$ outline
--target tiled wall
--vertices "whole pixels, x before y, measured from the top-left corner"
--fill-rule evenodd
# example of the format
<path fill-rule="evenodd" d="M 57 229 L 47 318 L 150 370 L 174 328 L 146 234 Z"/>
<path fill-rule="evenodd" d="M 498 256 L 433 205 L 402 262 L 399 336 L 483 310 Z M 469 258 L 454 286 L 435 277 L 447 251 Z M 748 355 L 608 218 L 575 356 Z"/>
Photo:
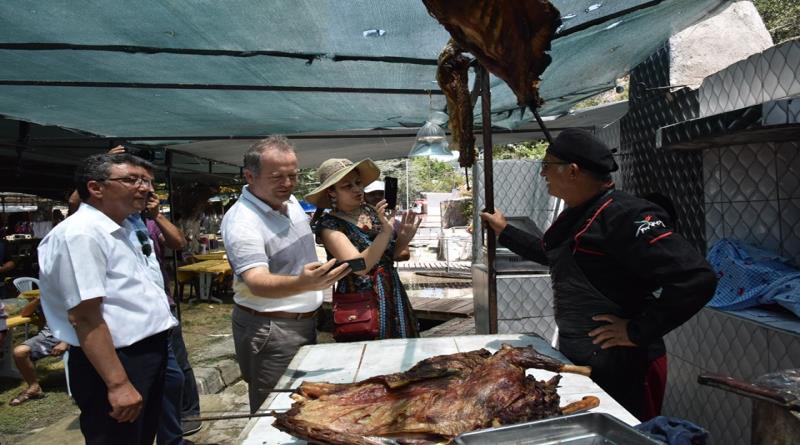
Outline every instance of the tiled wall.
<path fill-rule="evenodd" d="M 498 333 L 525 333 L 538 335 L 549 342 L 553 337 L 556 327 L 554 316 L 553 299 L 550 276 L 546 275 L 532 276 L 528 275 L 514 276 L 501 276 L 497 276 Z"/>
<path fill-rule="evenodd" d="M 706 236 L 709 246 L 723 237 L 732 238 L 779 253 L 795 260 L 795 264 L 800 264 L 800 142 L 785 142 L 742 145 L 703 150 L 703 157 L 706 224 Z"/>
<path fill-rule="evenodd" d="M 703 250 L 722 237 L 730 237 L 781 253 L 800 263 L 800 142 L 752 144 L 685 152 L 656 150 L 652 136 L 658 127 L 800 94 L 797 72 L 800 68 L 800 40 L 764 51 L 707 77 L 698 91 L 681 90 L 670 93 L 647 92 L 646 87 L 668 85 L 669 54 L 665 47 L 631 72 L 630 111 L 622 120 L 621 153 L 626 190 L 639 194 L 661 186 L 673 194 L 678 208 L 678 230 Z M 714 444 L 750 444 L 751 403 L 749 399 L 719 389 L 698 385 L 697 378 L 702 372 L 720 373 L 748 381 L 776 369 L 800 367 L 800 336 L 743 318 L 739 315 L 706 308 L 665 338 L 669 355 L 668 385 L 662 414 L 688 419 L 708 429 Z M 777 117 L 795 114 L 792 101 L 787 111 Z"/>
<path fill-rule="evenodd" d="M 697 377 L 704 373 L 717 373 L 748 381 L 767 373 L 782 369 L 800 367 L 800 336 L 781 330 L 769 328 L 763 324 L 744 319 L 732 313 L 706 308 L 682 326 L 665 337 L 668 350 L 668 385 L 662 414 L 688 419 L 708 429 L 714 445 L 745 445 L 750 443 L 750 428 L 752 403 L 749 399 L 726 391 L 697 384 Z"/>
<path fill-rule="evenodd" d="M 544 179 L 540 175 L 540 162 L 532 160 L 494 160 L 493 165 L 494 187 L 494 200 L 495 208 L 499 209 L 507 216 L 529 216 L 542 231 L 546 230 L 552 222 L 557 203 L 555 199 L 549 196 Z M 475 204 L 475 209 L 479 210 L 485 208 L 484 189 L 484 177 L 483 160 L 479 159 L 473 169 L 473 193 Z M 473 235 L 473 253 L 475 261 L 482 262 L 480 230 L 474 230 Z M 474 212 L 473 221 L 474 227 L 480 227 L 478 212 Z"/>
<path fill-rule="evenodd" d="M 749 320 L 737 314 L 707 308 L 665 338 L 669 354 L 669 379 L 663 414 L 686 418 L 708 428 L 715 444 L 750 444 L 751 400 L 728 392 L 697 384 L 697 376 L 703 372 L 719 373 L 748 381 L 780 369 L 800 367 L 800 335 Z M 703 208 L 705 215 L 705 239 L 709 247 L 724 236 L 774 251 L 800 262 L 800 142 L 746 144 L 702 150 Z M 800 63 L 800 42 L 790 42 L 748 58 L 706 78 L 698 92 L 700 116 L 722 113 L 800 93 L 796 73 Z"/>
<path fill-rule="evenodd" d="M 497 285 L 498 333 L 531 333 L 539 335 L 549 341 L 555 330 L 552 302 L 552 294 L 549 275 L 501 275 L 497 277 Z M 532 160 L 498 160 L 493 163 L 495 207 L 501 210 L 506 216 L 529 216 L 542 231 L 546 230 L 552 223 L 558 202 L 548 194 L 544 180 L 540 175 L 540 162 Z M 483 164 L 480 160 L 473 169 L 475 205 L 476 210 L 485 207 L 483 180 Z M 483 256 L 481 251 L 480 230 L 475 230 L 473 239 L 474 247 L 474 261 L 483 262 Z M 480 226 L 476 214 L 474 222 L 476 228 Z M 481 291 L 476 284 L 476 299 Z"/>
<path fill-rule="evenodd" d="M 767 101 L 800 95 L 800 38 L 770 48 L 760 53 L 755 54 L 705 78 L 699 91 L 699 118 L 762 103 Z"/>
<path fill-rule="evenodd" d="M 697 117 L 698 105 L 698 91 L 685 88 L 674 91 L 664 87 L 669 85 L 669 49 L 665 46 L 631 71 L 629 111 L 620 121 L 620 149 L 618 156 L 620 167 L 622 189 L 635 195 L 642 196 L 649 193 L 658 192 L 671 198 L 676 211 L 675 229 L 701 251 L 705 251 L 703 207 L 702 202 L 702 181 L 701 154 L 697 152 L 679 152 L 656 149 L 656 133 L 659 127 L 680 122 Z"/>

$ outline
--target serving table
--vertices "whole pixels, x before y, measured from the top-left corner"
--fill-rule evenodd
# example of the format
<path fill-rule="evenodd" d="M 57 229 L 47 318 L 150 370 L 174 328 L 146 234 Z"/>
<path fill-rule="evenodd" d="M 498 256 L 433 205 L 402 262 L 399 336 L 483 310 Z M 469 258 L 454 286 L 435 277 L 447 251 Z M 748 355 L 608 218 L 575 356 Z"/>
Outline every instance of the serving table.
<path fill-rule="evenodd" d="M 209 251 L 205 253 L 193 254 L 192 256 L 195 260 L 199 261 L 214 260 L 220 260 L 225 259 L 226 251 L 224 250 L 219 250 L 215 251 Z"/>
<path fill-rule="evenodd" d="M 510 334 L 385 340 L 364 342 L 323 344 L 307 346 L 300 349 L 277 384 L 276 389 L 296 388 L 304 381 L 321 381 L 335 383 L 351 383 L 379 375 L 404 371 L 423 359 L 437 355 L 457 353 L 485 348 L 494 353 L 501 345 L 522 346 L 532 345 L 539 352 L 570 364 L 564 356 L 539 337 L 517 334 Z M 635 425 L 640 422 L 587 377 L 574 374 L 563 374 L 558 391 L 561 398 L 561 406 L 577 401 L 589 394 L 600 398 L 600 405 L 591 411 L 608 413 L 630 425 Z M 272 427 L 274 417 L 259 417 L 250 420 L 239 437 L 238 443 L 249 445 L 298 445 L 307 443 Z M 292 401 L 288 393 L 271 393 L 260 409 L 282 411 L 290 408 Z M 527 371 L 538 380 L 548 380 L 554 373 L 539 369 L 531 369 Z"/>
<path fill-rule="evenodd" d="M 32 289 L 34 290 L 23 291 L 19 293 L 18 298 L 23 298 L 29 301 L 30 301 L 38 297 L 40 297 L 40 290 L 38 289 Z"/>
<path fill-rule="evenodd" d="M 179 267 L 177 270 L 181 272 L 197 273 L 199 279 L 198 292 L 198 297 L 189 300 L 189 304 L 198 299 L 202 301 L 210 301 L 222 303 L 221 300 L 210 295 L 211 282 L 216 275 L 230 273 L 232 269 L 226 259 L 211 259 Z"/>

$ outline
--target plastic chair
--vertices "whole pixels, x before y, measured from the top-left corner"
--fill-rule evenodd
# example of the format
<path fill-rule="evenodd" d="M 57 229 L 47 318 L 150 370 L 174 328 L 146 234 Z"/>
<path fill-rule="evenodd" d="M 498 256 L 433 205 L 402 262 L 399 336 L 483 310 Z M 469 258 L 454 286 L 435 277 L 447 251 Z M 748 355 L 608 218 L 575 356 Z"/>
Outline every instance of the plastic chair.
<path fill-rule="evenodd" d="M 13 283 L 19 292 L 29 291 L 34 289 L 34 285 L 39 289 L 39 281 L 37 278 L 29 277 L 20 277 L 13 280 Z"/>
<path fill-rule="evenodd" d="M 68 396 L 72 399 L 71 385 L 70 387 L 69 368 L 68 364 L 69 354 L 69 349 L 66 349 L 68 350 L 64 352 L 63 357 L 63 362 L 65 374 L 66 383 Z"/>

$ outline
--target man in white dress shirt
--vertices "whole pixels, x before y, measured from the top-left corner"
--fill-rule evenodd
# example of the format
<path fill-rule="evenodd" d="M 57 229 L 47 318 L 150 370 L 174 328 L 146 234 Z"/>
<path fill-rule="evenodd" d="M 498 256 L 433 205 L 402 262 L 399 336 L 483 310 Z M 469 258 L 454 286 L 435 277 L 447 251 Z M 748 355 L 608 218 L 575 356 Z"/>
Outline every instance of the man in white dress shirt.
<path fill-rule="evenodd" d="M 70 383 L 73 396 L 81 411 L 80 425 L 87 444 L 152 444 L 159 421 L 167 353 L 168 330 L 177 323 L 171 314 L 163 287 L 154 280 L 153 270 L 158 270 L 157 261 L 148 240 L 138 243 L 131 241 L 132 225 L 125 220 L 128 215 L 144 210 L 152 184 L 152 165 L 142 159 L 126 154 L 102 154 L 88 157 L 76 172 L 76 186 L 82 202 L 77 212 L 54 228 L 41 242 L 38 249 L 42 305 L 54 336 L 71 345 L 69 360 Z"/>
<path fill-rule="evenodd" d="M 316 342 L 316 314 L 322 302 L 322 290 L 329 287 L 349 272 L 347 263 L 332 269 L 335 259 L 321 265 L 318 260 L 308 217 L 292 193 L 296 184 L 298 164 L 294 149 L 284 137 L 274 136 L 254 144 L 244 155 L 244 173 L 247 183 L 240 197 L 223 217 L 222 234 L 228 258 L 235 274 L 232 325 L 236 355 L 243 378 L 248 384 L 250 409 L 254 413 L 264 401 L 300 347 Z"/>

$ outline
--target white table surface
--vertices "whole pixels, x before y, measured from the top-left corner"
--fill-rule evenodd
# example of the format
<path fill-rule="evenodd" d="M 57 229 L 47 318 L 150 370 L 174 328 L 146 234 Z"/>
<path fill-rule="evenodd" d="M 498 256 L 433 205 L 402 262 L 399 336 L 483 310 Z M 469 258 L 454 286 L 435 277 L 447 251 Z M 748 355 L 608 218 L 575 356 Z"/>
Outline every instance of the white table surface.
<path fill-rule="evenodd" d="M 336 383 L 353 383 L 373 376 L 403 371 L 420 361 L 431 356 L 469 351 L 484 348 L 494 353 L 504 343 L 514 346 L 524 346 L 531 345 L 540 352 L 568 363 L 567 359 L 545 341 L 537 337 L 518 334 L 506 335 L 486 335 L 388 340 L 352 343 L 336 343 L 307 346 L 300 349 L 277 384 L 277 388 L 296 388 L 304 381 L 316 381 Z M 608 413 L 632 426 L 641 423 L 587 377 L 574 374 L 563 374 L 558 389 L 562 406 L 580 399 L 589 394 L 600 398 L 600 405 L 591 411 Z M 251 419 L 240 436 L 238 442 L 247 445 L 273 445 L 306 444 L 304 440 L 297 439 L 272 427 L 274 417 L 262 417 Z M 292 401 L 288 393 L 272 393 L 260 408 L 267 410 L 285 410 L 290 408 Z M 539 369 L 531 369 L 527 371 L 538 380 L 548 380 L 554 373 Z"/>

